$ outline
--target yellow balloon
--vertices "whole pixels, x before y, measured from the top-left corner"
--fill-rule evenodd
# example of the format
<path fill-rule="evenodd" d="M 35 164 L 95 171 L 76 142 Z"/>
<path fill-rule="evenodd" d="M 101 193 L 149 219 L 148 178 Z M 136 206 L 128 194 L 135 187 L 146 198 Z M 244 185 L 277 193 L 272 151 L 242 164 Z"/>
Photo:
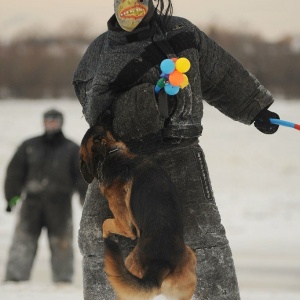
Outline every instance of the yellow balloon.
<path fill-rule="evenodd" d="M 191 65 L 190 61 L 186 58 L 180 58 L 176 61 L 175 66 L 176 64 L 176 70 L 182 73 L 186 73 L 190 69 Z"/>
<path fill-rule="evenodd" d="M 189 79 L 188 79 L 187 75 L 183 74 L 184 80 L 180 86 L 181 89 L 185 88 L 189 83 Z"/>

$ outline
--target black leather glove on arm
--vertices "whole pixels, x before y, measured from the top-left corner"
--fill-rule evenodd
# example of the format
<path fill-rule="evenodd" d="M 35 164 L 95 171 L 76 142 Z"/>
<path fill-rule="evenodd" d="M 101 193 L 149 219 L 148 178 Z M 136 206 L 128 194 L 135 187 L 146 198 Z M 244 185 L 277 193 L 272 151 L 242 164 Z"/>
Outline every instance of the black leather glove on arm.
<path fill-rule="evenodd" d="M 254 125 L 257 129 L 265 134 L 272 134 L 276 132 L 278 130 L 279 126 L 271 123 L 269 119 L 272 118 L 276 119 L 280 119 L 280 118 L 277 113 L 272 112 L 267 109 L 263 109 L 255 118 L 254 121 Z"/>

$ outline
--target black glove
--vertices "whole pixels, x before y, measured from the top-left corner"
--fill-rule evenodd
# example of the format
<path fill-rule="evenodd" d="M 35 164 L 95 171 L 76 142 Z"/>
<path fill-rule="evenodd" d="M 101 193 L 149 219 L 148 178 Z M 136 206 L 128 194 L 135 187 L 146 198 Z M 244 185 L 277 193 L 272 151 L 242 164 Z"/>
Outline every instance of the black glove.
<path fill-rule="evenodd" d="M 276 119 L 280 119 L 280 118 L 276 113 L 272 112 L 267 109 L 263 109 L 254 119 L 254 125 L 257 129 L 265 134 L 273 134 L 278 130 L 279 126 L 271 123 L 269 119 L 272 118 Z"/>

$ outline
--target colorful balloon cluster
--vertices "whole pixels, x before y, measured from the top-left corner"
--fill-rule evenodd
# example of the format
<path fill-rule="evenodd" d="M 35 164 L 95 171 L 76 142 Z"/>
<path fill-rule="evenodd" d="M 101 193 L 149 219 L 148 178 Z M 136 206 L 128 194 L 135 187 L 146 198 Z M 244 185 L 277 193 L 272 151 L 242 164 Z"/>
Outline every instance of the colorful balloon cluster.
<path fill-rule="evenodd" d="M 190 62 L 187 58 L 181 57 L 183 58 L 176 58 L 166 59 L 161 62 L 160 67 L 162 73 L 155 87 L 155 92 L 158 94 L 163 87 L 167 95 L 175 95 L 179 92 L 180 88 L 182 89 L 186 87 L 189 83 L 188 77 L 184 73 L 188 72 L 191 66 Z"/>

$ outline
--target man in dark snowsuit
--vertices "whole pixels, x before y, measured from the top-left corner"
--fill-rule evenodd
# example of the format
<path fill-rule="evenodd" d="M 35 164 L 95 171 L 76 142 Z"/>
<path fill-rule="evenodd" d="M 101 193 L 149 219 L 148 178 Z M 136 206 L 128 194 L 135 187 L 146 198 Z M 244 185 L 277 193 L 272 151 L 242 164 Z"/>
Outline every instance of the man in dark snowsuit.
<path fill-rule="evenodd" d="M 268 134 L 275 133 L 279 126 L 270 124 L 269 117 L 278 118 L 278 115 L 267 110 L 274 100 L 271 94 L 234 58 L 186 19 L 168 16 L 171 6 L 171 1 L 130 1 L 147 7 L 147 14 L 135 28 L 126 28 L 132 25 L 121 19 L 124 7 L 128 1 L 115 0 L 115 15 L 108 21 L 108 30 L 97 38 L 89 47 L 82 59 L 74 76 L 75 91 L 82 106 L 84 115 L 90 126 L 107 121 L 112 123 L 113 133 L 127 144 L 133 153 L 148 155 L 158 162 L 168 172 L 178 189 L 182 201 L 185 224 L 185 242 L 197 252 L 197 287 L 193 298 L 199 300 L 235 300 L 240 299 L 234 265 L 231 252 L 214 198 L 204 154 L 198 139 L 202 132 L 203 100 L 214 106 L 223 113 L 233 119 L 248 125 L 254 123 L 259 130 Z M 103 269 L 103 242 L 101 236 L 101 224 L 111 214 L 106 201 L 99 193 L 98 183 L 95 179 L 88 189 L 82 216 L 79 237 L 79 244 L 83 257 L 84 290 L 85 300 L 115 299 L 113 293 L 107 282 Z M 153 90 L 161 74 L 160 65 L 162 60 L 173 57 L 187 57 L 191 63 L 191 68 L 187 74 L 190 84 L 179 92 L 176 96 L 167 96 L 162 92 L 157 96 Z M 131 248 L 133 242 L 120 237 L 119 242 L 125 256 Z M 128 18 L 133 9 L 123 14 Z M 158 3 L 158 10 L 154 8 L 153 2 Z M 165 15 L 160 14 L 164 9 Z"/>
<path fill-rule="evenodd" d="M 22 201 L 18 223 L 15 230 L 12 245 L 10 249 L 5 281 L 22 281 L 29 280 L 30 274 L 37 249 L 38 241 L 42 228 L 47 229 L 51 254 L 52 273 L 54 282 L 71 282 L 73 274 L 73 229 L 71 200 L 73 193 L 77 191 L 83 204 L 87 186 L 82 179 L 79 169 L 79 146 L 73 142 L 65 138 L 61 130 L 63 122 L 63 116 L 58 110 L 49 110 L 44 115 L 45 131 L 44 135 L 27 140 L 18 148 L 8 166 L 5 182 L 5 195 L 8 202 L 17 197 L 21 197 Z"/>

